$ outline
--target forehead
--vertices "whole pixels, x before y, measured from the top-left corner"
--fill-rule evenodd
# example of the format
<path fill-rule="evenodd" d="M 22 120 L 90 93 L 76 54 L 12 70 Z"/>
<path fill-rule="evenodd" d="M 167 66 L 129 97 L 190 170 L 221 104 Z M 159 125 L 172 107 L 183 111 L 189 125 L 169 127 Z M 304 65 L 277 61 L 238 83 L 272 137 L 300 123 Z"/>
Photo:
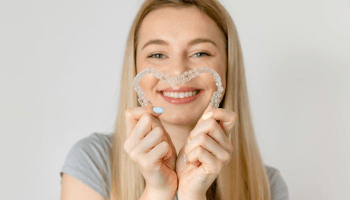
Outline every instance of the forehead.
<path fill-rule="evenodd" d="M 223 37 L 224 37 L 222 33 L 214 21 L 195 7 L 183 7 L 179 8 L 167 7 L 158 9 L 151 12 L 145 17 L 140 27 L 139 31 L 138 40 L 141 45 L 149 40 L 158 38 L 167 40 L 171 43 L 172 41 L 176 41 L 177 43 L 186 42 L 192 39 L 200 37 L 205 38 L 209 38 L 216 41 L 218 44 L 223 43 Z"/>

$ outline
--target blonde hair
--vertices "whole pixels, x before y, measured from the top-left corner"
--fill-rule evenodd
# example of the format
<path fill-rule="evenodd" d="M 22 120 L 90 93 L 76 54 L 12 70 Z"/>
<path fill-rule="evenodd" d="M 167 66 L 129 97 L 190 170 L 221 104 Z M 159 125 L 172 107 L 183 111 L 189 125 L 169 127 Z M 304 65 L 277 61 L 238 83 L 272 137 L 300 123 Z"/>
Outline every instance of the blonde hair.
<path fill-rule="evenodd" d="M 231 160 L 222 170 L 216 179 L 206 193 L 208 200 L 218 199 L 227 200 L 231 199 L 236 200 L 248 199 L 255 200 L 262 199 L 270 200 L 270 188 L 266 171 L 265 166 L 262 160 L 257 144 L 252 123 L 241 48 L 237 32 L 233 21 L 228 13 L 222 5 L 217 0 L 146 0 L 142 5 L 135 18 L 129 33 L 124 59 L 122 74 L 120 99 L 118 109 L 118 113 L 113 136 L 112 148 L 109 153 L 109 157 L 111 173 L 110 190 L 110 196 L 117 200 L 135 200 L 141 197 L 145 188 L 145 181 L 142 175 L 124 150 L 123 146 L 126 139 L 125 126 L 125 109 L 140 106 L 137 100 L 137 96 L 133 89 L 132 81 L 136 74 L 136 57 L 137 37 L 138 31 L 143 20 L 148 13 L 156 9 L 164 7 L 184 7 L 195 6 L 202 12 L 211 18 L 225 35 L 226 43 L 227 60 L 226 83 L 226 91 L 220 104 L 220 107 L 235 112 L 238 116 L 235 126 L 230 138 L 234 148 Z"/>

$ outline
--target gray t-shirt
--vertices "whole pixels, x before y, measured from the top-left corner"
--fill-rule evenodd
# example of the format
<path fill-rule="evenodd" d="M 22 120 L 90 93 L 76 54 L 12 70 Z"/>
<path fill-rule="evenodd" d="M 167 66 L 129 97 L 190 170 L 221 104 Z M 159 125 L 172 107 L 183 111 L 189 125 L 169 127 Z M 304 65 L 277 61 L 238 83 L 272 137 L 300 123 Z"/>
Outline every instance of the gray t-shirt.
<path fill-rule="evenodd" d="M 60 177 L 64 173 L 68 174 L 83 182 L 104 197 L 109 199 L 110 169 L 109 165 L 108 154 L 109 149 L 111 149 L 112 141 L 112 134 L 93 133 L 89 136 L 80 140 L 73 145 L 67 156 L 64 164 L 60 172 Z M 271 195 L 271 200 L 289 200 L 289 192 L 286 183 L 282 177 L 279 170 L 270 166 L 265 165 L 270 185 Z M 104 176 L 101 177 L 99 169 L 102 168 Z M 178 200 L 177 191 L 173 200 Z M 104 182 L 106 185 L 106 192 L 104 192 L 103 187 Z"/>

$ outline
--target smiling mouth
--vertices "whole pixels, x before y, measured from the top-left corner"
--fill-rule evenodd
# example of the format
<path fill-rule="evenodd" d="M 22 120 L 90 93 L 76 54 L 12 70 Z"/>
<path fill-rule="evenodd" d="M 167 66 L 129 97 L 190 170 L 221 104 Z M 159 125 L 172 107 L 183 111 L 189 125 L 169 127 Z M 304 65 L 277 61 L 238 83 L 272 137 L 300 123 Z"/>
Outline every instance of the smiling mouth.
<path fill-rule="evenodd" d="M 185 98 L 194 96 L 198 94 L 201 90 L 197 89 L 199 90 L 188 91 L 184 92 L 166 92 L 162 91 L 160 92 L 163 96 L 173 98 Z"/>
<path fill-rule="evenodd" d="M 182 87 L 179 89 L 175 90 L 171 88 L 168 88 L 164 90 L 162 90 L 158 92 L 163 98 L 163 99 L 172 104 L 184 104 L 189 103 L 196 100 L 203 92 L 203 90 L 201 89 L 196 88 L 192 87 Z"/>

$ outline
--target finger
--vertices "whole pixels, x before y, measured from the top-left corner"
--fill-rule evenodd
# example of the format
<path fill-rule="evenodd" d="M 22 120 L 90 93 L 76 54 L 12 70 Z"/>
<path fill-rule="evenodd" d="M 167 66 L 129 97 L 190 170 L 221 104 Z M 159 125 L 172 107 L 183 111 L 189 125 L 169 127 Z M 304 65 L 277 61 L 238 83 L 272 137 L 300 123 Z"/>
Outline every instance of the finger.
<path fill-rule="evenodd" d="M 149 113 L 156 117 L 158 117 L 162 114 L 155 113 L 152 106 L 146 106 L 142 107 L 130 108 L 125 111 L 125 115 L 126 131 L 127 136 L 129 136 L 131 132 L 134 128 L 138 121 L 144 113 Z"/>
<path fill-rule="evenodd" d="M 223 148 L 228 152 L 231 152 L 233 148 L 231 142 L 215 119 L 211 118 L 205 121 L 205 123 L 198 124 L 190 133 L 187 141 L 188 143 L 187 144 L 191 143 L 192 140 L 199 135 L 204 134 L 208 135 L 210 137 L 215 141 Z"/>
<path fill-rule="evenodd" d="M 133 129 L 128 137 L 125 142 L 125 146 L 129 149 L 129 151 L 135 148 L 144 138 L 150 131 L 157 127 L 163 127 L 159 120 L 158 120 L 152 115 L 146 112 L 142 116 L 139 120 L 134 129 Z M 168 137 L 164 137 L 165 140 Z"/>
<path fill-rule="evenodd" d="M 205 120 L 202 119 L 204 115 L 208 114 L 209 113 L 214 110 L 215 110 L 215 106 L 214 108 L 209 102 L 209 104 L 198 121 L 195 127 L 195 128 L 203 122 Z M 186 142 L 189 142 L 189 138 L 188 141 Z"/>
<path fill-rule="evenodd" d="M 154 116 L 149 113 L 144 113 L 141 117 L 133 130 L 135 139 L 140 140 L 142 140 L 146 135 L 148 133 L 152 130 L 157 127 L 163 127 L 163 126 L 160 121 L 155 118 Z"/>
<path fill-rule="evenodd" d="M 203 113 L 200 119 L 199 119 L 197 124 L 199 124 L 203 122 L 205 120 L 202 119 L 204 115 L 210 112 L 211 111 L 216 110 L 215 106 L 214 108 L 211 104 L 209 104 Z"/>
<path fill-rule="evenodd" d="M 228 137 L 228 135 L 232 130 L 238 117 L 238 115 L 234 112 L 225 109 L 219 108 L 215 109 L 209 109 L 205 112 L 204 113 L 198 123 L 202 123 L 202 122 L 207 120 L 208 119 L 203 119 L 203 116 L 207 115 L 208 117 L 208 113 L 210 117 L 208 118 L 212 118 L 218 121 L 220 121 L 220 125 Z M 212 112 L 211 116 L 210 113 L 210 112 Z"/>
<path fill-rule="evenodd" d="M 199 161 L 203 166 L 206 171 L 206 174 L 217 174 L 220 172 L 223 165 L 222 162 L 215 158 L 215 156 L 208 152 L 208 151 L 201 147 L 197 147 L 188 154 L 188 162 L 194 164 L 196 167 L 196 162 Z"/>
<path fill-rule="evenodd" d="M 191 140 L 191 142 L 186 145 L 185 148 L 185 154 L 187 154 L 198 147 L 201 147 L 205 149 L 210 153 L 212 154 L 218 159 L 226 163 L 231 159 L 231 154 L 229 153 L 220 145 L 205 133 L 201 133 Z"/>
<path fill-rule="evenodd" d="M 139 164 L 145 169 L 150 170 L 157 170 L 158 172 L 158 169 L 156 169 L 156 166 L 161 166 L 159 162 L 162 162 L 162 159 L 170 153 L 168 152 L 172 150 L 169 148 L 169 144 L 165 141 L 161 141 L 163 142 L 158 143 L 151 151 L 145 154 L 137 154 L 139 153 L 135 151 L 131 151 L 130 156 L 135 161 Z"/>
<path fill-rule="evenodd" d="M 158 144 L 163 141 L 165 141 L 164 133 L 161 127 L 156 127 L 146 135 L 144 139 L 137 145 L 133 151 L 137 154 L 144 154 L 149 152 Z"/>
<path fill-rule="evenodd" d="M 172 150 L 168 142 L 167 141 L 163 141 L 158 144 L 147 154 L 146 155 L 147 161 L 155 163 L 157 161 L 161 161 L 162 158 L 167 159 L 167 157 L 170 157 L 172 153 Z"/>

